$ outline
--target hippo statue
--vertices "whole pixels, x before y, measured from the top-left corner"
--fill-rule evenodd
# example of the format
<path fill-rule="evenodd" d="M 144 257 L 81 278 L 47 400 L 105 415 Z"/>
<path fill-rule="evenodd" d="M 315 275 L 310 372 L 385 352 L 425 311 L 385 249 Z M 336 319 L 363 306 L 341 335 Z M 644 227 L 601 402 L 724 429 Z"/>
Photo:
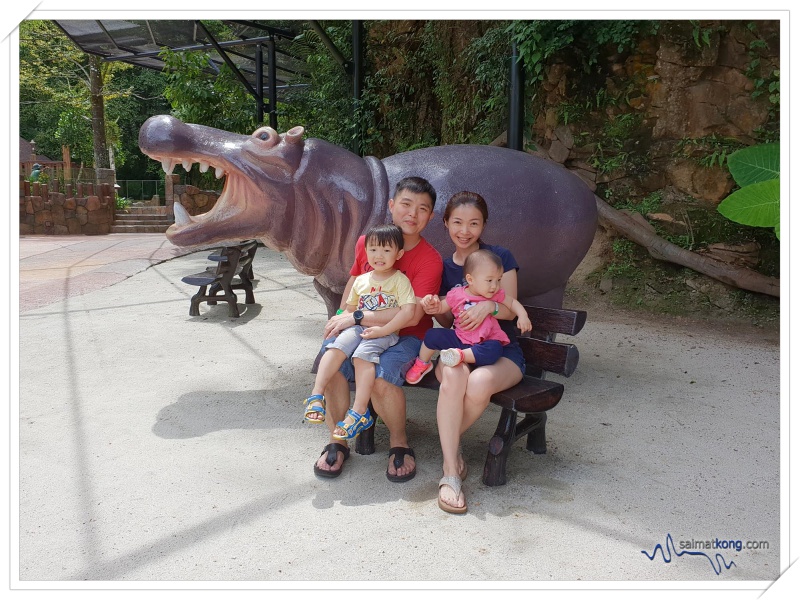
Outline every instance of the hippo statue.
<path fill-rule="evenodd" d="M 145 154 L 160 162 L 168 174 L 180 162 L 187 170 L 196 162 L 203 172 L 212 167 L 218 176 L 226 178 L 222 194 L 210 212 L 191 217 L 179 203 L 175 202 L 175 222 L 165 234 L 177 246 L 197 248 L 235 244 L 247 239 L 258 239 L 270 248 L 282 252 L 298 271 L 314 277 L 315 286 L 325 301 L 330 315 L 336 310 L 348 279 L 357 238 L 372 225 L 389 222 L 388 203 L 397 181 L 411 175 L 425 178 L 437 189 L 436 214 L 422 234 L 445 258 L 455 250 L 441 218 L 444 207 L 451 195 L 464 189 L 482 194 L 490 210 L 483 240 L 509 248 L 521 266 L 518 275 L 518 298 L 524 303 L 560 309 L 566 282 L 588 250 L 596 230 L 597 217 L 594 195 L 582 180 L 559 164 L 517 150 L 482 145 L 451 145 L 414 150 L 385 158 L 363 157 L 317 138 L 303 139 L 304 127 L 294 127 L 281 136 L 271 127 L 261 127 L 248 136 L 188 123 L 163 114 L 148 119 L 140 129 L 139 146 Z"/>

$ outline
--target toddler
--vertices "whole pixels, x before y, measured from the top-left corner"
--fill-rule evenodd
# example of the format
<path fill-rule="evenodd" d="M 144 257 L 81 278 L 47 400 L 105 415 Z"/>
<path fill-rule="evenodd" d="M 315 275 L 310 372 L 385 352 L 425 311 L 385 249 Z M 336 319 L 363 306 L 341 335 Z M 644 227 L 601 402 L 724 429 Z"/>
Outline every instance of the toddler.
<path fill-rule="evenodd" d="M 442 314 L 451 309 L 454 317 L 454 329 L 434 328 L 427 331 L 419 355 L 405 376 L 408 384 L 417 384 L 433 367 L 431 360 L 435 350 L 440 350 L 440 360 L 444 365 L 453 367 L 463 362 L 480 366 L 493 364 L 502 356 L 502 347 L 510 342 L 494 315 L 498 314 L 499 304 L 505 304 L 517 317 L 517 326 L 523 333 L 531 330 L 532 326 L 524 307 L 515 299 L 507 303 L 504 290 L 500 287 L 503 271 L 501 259 L 489 250 L 481 249 L 470 254 L 465 261 L 464 270 L 467 286 L 451 288 L 443 301 L 437 296 L 429 295 L 421 300 L 429 314 Z M 459 315 L 473 305 L 487 299 L 495 302 L 495 311 L 473 330 L 467 331 L 459 327 Z"/>
<path fill-rule="evenodd" d="M 344 330 L 327 346 L 320 361 L 312 393 L 304 402 L 305 407 L 304 418 L 311 423 L 321 423 L 325 421 L 325 399 L 323 393 L 329 382 L 345 360 L 352 357 L 355 374 L 355 397 L 353 407 L 347 411 L 346 418 L 338 423 L 331 436 L 337 439 L 351 439 L 374 423 L 368 407 L 375 378 L 375 364 L 379 363 L 381 353 L 399 341 L 398 331 L 413 318 L 416 300 L 410 281 L 403 273 L 394 268 L 394 264 L 403 254 L 404 239 L 402 231 L 395 225 L 382 225 L 371 228 L 365 235 L 365 246 L 368 263 L 374 269 L 356 277 L 346 303 L 346 311 L 353 313 L 355 325 Z M 361 322 L 364 316 L 362 309 L 377 311 L 399 307 L 400 311 L 384 326 L 362 327 Z"/>

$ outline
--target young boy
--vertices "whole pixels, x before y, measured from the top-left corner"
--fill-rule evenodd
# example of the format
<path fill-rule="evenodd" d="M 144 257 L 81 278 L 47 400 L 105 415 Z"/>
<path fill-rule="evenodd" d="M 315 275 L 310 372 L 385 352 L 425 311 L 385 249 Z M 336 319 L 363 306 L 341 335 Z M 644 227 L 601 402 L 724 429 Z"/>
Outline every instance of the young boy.
<path fill-rule="evenodd" d="M 416 301 L 413 289 L 408 278 L 394 267 L 396 261 L 403 255 L 404 239 L 401 229 L 395 225 L 382 225 L 371 228 L 366 234 L 364 242 L 368 262 L 373 270 L 356 277 L 346 303 L 346 311 L 353 313 L 356 325 L 344 330 L 328 346 L 320 361 L 312 393 L 305 401 L 305 420 L 314 423 L 322 423 L 325 419 L 325 399 L 323 393 L 330 380 L 347 358 L 352 357 L 356 388 L 353 408 L 348 410 L 344 420 L 337 423 L 332 435 L 336 439 L 345 440 L 353 438 L 373 424 L 373 418 L 368 409 L 368 405 L 375 379 L 375 365 L 379 362 L 381 353 L 399 341 L 398 331 L 413 317 Z M 378 327 L 363 327 L 360 323 L 363 316 L 362 309 L 377 311 L 399 307 L 400 311 L 385 325 Z"/>
<path fill-rule="evenodd" d="M 502 330 L 494 316 L 488 316 L 475 330 L 467 331 L 460 328 L 458 316 L 474 304 L 489 298 L 497 304 L 505 304 L 517 317 L 517 326 L 523 333 L 531 330 L 532 326 L 524 307 L 516 300 L 506 303 L 505 292 L 500 286 L 503 273 L 502 260 L 490 250 L 481 249 L 475 251 L 466 258 L 463 269 L 468 286 L 451 288 L 443 301 L 438 296 L 430 295 L 421 300 L 429 314 L 442 314 L 451 309 L 454 317 L 455 329 L 434 328 L 427 331 L 418 357 L 405 376 L 408 384 L 417 384 L 433 367 L 431 360 L 435 350 L 440 350 L 440 361 L 446 366 L 454 367 L 463 362 L 480 366 L 495 364 L 502 354 L 502 346 L 509 344 L 509 338 Z"/>

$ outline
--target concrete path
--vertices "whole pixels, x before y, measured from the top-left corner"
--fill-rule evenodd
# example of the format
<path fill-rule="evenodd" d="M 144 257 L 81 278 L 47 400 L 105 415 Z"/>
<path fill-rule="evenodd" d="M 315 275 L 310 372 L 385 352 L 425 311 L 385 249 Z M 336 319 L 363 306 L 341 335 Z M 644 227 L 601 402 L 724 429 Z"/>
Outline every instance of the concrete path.
<path fill-rule="evenodd" d="M 493 405 L 463 439 L 470 472 L 464 487 L 470 511 L 465 516 L 449 516 L 436 507 L 437 482 L 441 474 L 433 391 L 409 389 L 409 435 L 418 457 L 418 474 L 410 483 L 392 484 L 385 477 L 388 443 L 385 427 L 378 427 L 374 456 L 352 454 L 340 479 L 315 478 L 311 466 L 327 441 L 322 426 L 301 423 L 301 401 L 314 381 L 309 369 L 320 342 L 326 312 L 308 277 L 298 274 L 279 253 L 260 248 L 254 263 L 257 305 L 244 307 L 240 319 L 228 318 L 226 305 L 201 306 L 201 317 L 188 316 L 191 288 L 180 277 L 206 268 L 208 251 L 183 255 L 157 234 L 153 237 L 118 235 L 70 238 L 23 237 L 20 242 L 19 395 L 18 426 L 19 526 L 10 547 L 19 549 L 19 586 L 37 588 L 44 581 L 237 581 L 268 588 L 271 582 L 362 580 L 366 581 L 445 582 L 455 587 L 485 580 L 535 586 L 543 582 L 630 581 L 699 581 L 722 585 L 775 579 L 779 573 L 779 346 L 776 339 L 674 322 L 639 322 L 595 313 L 576 339 L 582 361 L 548 422 L 548 455 L 531 455 L 518 444 L 509 460 L 509 484 L 489 489 L 479 481 L 487 446 L 499 414 Z M 710 558 L 682 550 L 715 539 L 762 543 L 759 548 L 705 550 Z M 672 543 L 668 564 L 658 549 Z"/>

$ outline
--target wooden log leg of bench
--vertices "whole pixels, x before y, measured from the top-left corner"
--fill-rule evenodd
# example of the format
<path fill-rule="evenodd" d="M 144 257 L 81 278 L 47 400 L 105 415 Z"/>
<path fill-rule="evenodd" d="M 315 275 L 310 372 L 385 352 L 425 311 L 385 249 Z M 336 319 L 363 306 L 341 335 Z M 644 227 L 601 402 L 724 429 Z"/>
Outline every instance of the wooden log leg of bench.
<path fill-rule="evenodd" d="M 209 290 L 209 296 L 216 296 L 222 289 L 222 288 L 219 282 L 215 282 L 217 283 L 212 284 Z M 210 298 L 207 302 L 208 305 L 215 305 L 217 304 L 216 300 L 210 300 Z"/>
<path fill-rule="evenodd" d="M 207 286 L 201 286 L 198 291 L 191 299 L 189 315 L 192 316 L 200 316 L 199 307 L 199 303 L 205 298 Z"/>
<path fill-rule="evenodd" d="M 242 288 L 245 292 L 245 304 L 255 304 L 254 292 L 253 291 L 252 279 L 243 275 L 241 276 L 242 284 Z"/>
<path fill-rule="evenodd" d="M 223 297 L 227 302 L 229 306 L 229 317 L 240 317 L 240 313 L 238 307 L 238 300 L 236 294 L 229 288 L 227 288 Z"/>
<path fill-rule="evenodd" d="M 374 431 L 378 416 L 375 412 L 371 400 L 368 406 L 371 414 L 373 415 L 374 419 L 373 425 L 361 432 L 356 439 L 356 453 L 363 455 L 370 455 L 375 452 Z"/>
<path fill-rule="evenodd" d="M 499 486 L 506 484 L 506 469 L 507 459 L 515 438 L 515 431 L 517 412 L 503 407 L 496 431 L 489 443 L 489 447 L 483 473 L 483 483 L 489 486 Z"/>
<path fill-rule="evenodd" d="M 545 426 L 547 419 L 547 413 L 535 413 L 537 414 L 526 415 L 524 421 L 531 419 L 533 426 L 527 436 L 526 449 L 536 454 L 546 454 L 547 450 L 545 434 Z"/>

